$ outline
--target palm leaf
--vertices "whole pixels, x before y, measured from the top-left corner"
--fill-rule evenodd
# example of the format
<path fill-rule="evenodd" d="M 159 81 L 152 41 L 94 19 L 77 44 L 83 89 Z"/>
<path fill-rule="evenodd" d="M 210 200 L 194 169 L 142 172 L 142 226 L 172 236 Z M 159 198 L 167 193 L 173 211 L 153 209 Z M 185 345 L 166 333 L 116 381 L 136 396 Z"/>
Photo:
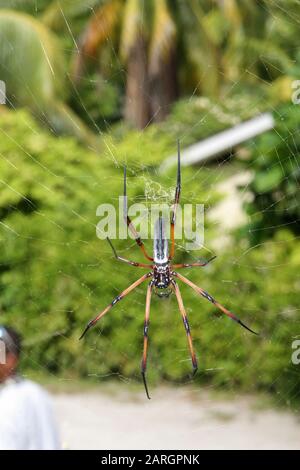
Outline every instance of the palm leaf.
<path fill-rule="evenodd" d="M 230 23 L 235 29 L 242 27 L 242 17 L 239 6 L 238 5 L 236 1 L 237 0 L 227 0 L 221 3 L 221 9 L 225 19 L 227 19 Z"/>
<path fill-rule="evenodd" d="M 0 10 L 0 78 L 5 82 L 8 101 L 12 106 L 28 106 L 36 117 L 42 120 L 56 132 L 70 134 L 83 141 L 90 143 L 92 139 L 91 134 L 77 116 L 64 104 L 63 100 L 66 96 L 64 75 L 64 57 L 59 43 L 54 35 L 39 21 L 24 13 L 7 10 Z"/>
<path fill-rule="evenodd" d="M 166 0 L 154 0 L 154 21 L 149 53 L 149 73 L 154 75 L 158 73 L 162 63 L 167 63 L 175 50 L 176 44 L 176 26 L 168 8 Z"/>
<path fill-rule="evenodd" d="M 203 10 L 199 2 L 195 0 L 191 0 L 189 4 L 190 10 L 190 17 L 187 22 L 185 35 L 187 47 L 187 60 L 193 65 L 195 78 L 194 85 L 200 86 L 201 91 L 208 96 L 215 96 L 219 93 L 220 83 L 220 50 L 216 36 L 211 29 L 211 26 L 207 20 L 207 16 Z M 193 46 L 189 47 L 191 43 Z"/>
<path fill-rule="evenodd" d="M 119 16 L 121 10 L 122 2 L 121 0 L 110 0 L 98 9 L 91 18 L 86 29 L 82 43 L 82 51 L 87 56 L 94 57 L 111 36 Z"/>
<path fill-rule="evenodd" d="M 143 2 L 140 0 L 127 0 L 125 5 L 123 18 L 121 35 L 120 42 L 120 55 L 123 62 L 126 62 L 129 56 L 132 49 L 136 43 L 142 32 L 145 34 L 145 29 L 143 26 Z"/>
<path fill-rule="evenodd" d="M 43 9 L 45 5 L 48 0 L 39 0 L 37 3 L 37 0 L 0 0 L 0 9 L 13 9 L 13 10 L 25 12 L 35 14 L 33 13 L 37 13 Z"/>
<path fill-rule="evenodd" d="M 78 82 L 81 77 L 83 66 L 86 60 L 90 58 L 94 58 L 111 37 L 121 12 L 123 0 L 110 0 L 99 8 L 92 16 L 83 34 L 79 50 L 76 53 L 72 62 L 72 75 L 75 82 Z"/>
<path fill-rule="evenodd" d="M 258 61 L 262 61 L 265 65 L 269 67 L 273 66 L 281 71 L 288 72 L 292 64 L 292 62 L 288 54 L 285 50 L 279 46 L 267 40 L 260 40 L 256 38 L 247 38 L 245 46 L 245 56 L 249 63 L 254 62 L 255 58 Z"/>
<path fill-rule="evenodd" d="M 66 22 L 73 20 L 75 18 L 83 16 L 90 13 L 95 7 L 99 5 L 99 0 L 53 0 L 47 7 L 43 13 L 42 17 L 42 21 L 49 27 L 54 30 L 60 30 L 66 26 Z"/>

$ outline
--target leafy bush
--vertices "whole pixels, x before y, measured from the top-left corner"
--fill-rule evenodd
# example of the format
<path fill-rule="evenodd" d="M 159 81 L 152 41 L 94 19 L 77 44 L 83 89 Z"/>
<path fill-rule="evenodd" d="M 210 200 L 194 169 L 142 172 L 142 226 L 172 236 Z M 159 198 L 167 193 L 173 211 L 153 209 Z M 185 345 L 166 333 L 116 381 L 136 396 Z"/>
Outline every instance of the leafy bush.
<path fill-rule="evenodd" d="M 276 125 L 274 130 L 261 136 L 251 148 L 251 160 L 246 162 L 246 166 L 254 170 L 253 180 L 247 188 L 252 194 L 252 200 L 247 204 L 246 208 L 250 218 L 250 222 L 247 228 L 252 243 L 256 244 L 272 236 L 285 225 L 295 234 L 300 234 L 300 193 L 299 189 L 300 175 L 299 159 L 300 155 L 300 140 L 299 129 L 300 109 L 299 105 L 285 105 L 278 108 L 275 113 Z"/>
<path fill-rule="evenodd" d="M 116 141 L 111 149 L 110 158 L 93 154 L 69 138 L 56 139 L 37 127 L 26 112 L 4 112 L 0 117 L 0 154 L 1 192 L 0 196 L 1 252 L 0 305 L 2 321 L 21 329 L 25 338 L 24 367 L 27 372 L 42 370 L 68 378 L 94 376 L 103 379 L 113 374 L 140 381 L 139 369 L 141 356 L 146 286 L 140 287 L 121 302 L 79 343 L 78 338 L 88 320 L 101 310 L 122 290 L 141 275 L 143 271 L 113 260 L 109 246 L 95 236 L 96 208 L 102 202 L 115 204 L 122 187 L 122 176 L 117 155 L 122 154 Z M 218 313 L 210 303 L 198 297 L 186 286 L 181 289 L 189 317 L 200 369 L 195 381 L 235 389 L 240 387 L 247 391 L 262 389 L 276 392 L 283 403 L 298 396 L 300 376 L 291 360 L 291 343 L 299 328 L 298 303 L 300 246 L 288 232 L 284 231 L 258 249 L 247 251 L 242 242 L 207 267 L 186 271 L 186 275 L 239 315 L 245 323 L 262 333 L 259 337 L 252 335 Z M 149 381 L 153 383 L 163 379 L 182 382 L 189 375 L 190 365 L 185 334 L 174 297 L 164 300 L 153 297 L 151 313 L 149 367 Z M 202 181 L 201 172 L 183 168 L 183 197 L 212 202 L 206 176 Z M 157 180 L 155 169 L 139 172 L 129 167 L 129 191 L 132 198 L 144 198 L 145 183 Z M 133 242 L 118 240 L 115 244 L 120 254 L 130 259 L 141 260 L 140 252 Z M 160 152 L 156 136 L 146 132 L 143 136 L 145 147 Z M 163 188 L 174 188 L 174 171 L 158 180 Z M 195 259 L 199 254 L 179 251 L 178 260 Z M 127 139 L 127 155 L 136 155 L 137 141 L 133 139 L 131 148 Z M 144 155 L 143 145 L 139 153 Z"/>
<path fill-rule="evenodd" d="M 73 95 L 70 100 L 72 107 L 80 117 L 83 120 L 89 125 L 94 132 L 98 132 L 99 128 L 108 128 L 108 121 L 112 122 L 121 118 L 121 93 L 117 83 L 107 80 L 98 74 L 93 74 L 90 79 L 82 80 L 73 91 Z"/>
<path fill-rule="evenodd" d="M 103 150 L 107 159 L 111 159 L 111 147 L 116 153 L 117 160 L 126 161 L 133 165 L 141 167 L 148 165 L 158 165 L 167 157 L 177 152 L 174 144 L 179 137 L 183 148 L 223 130 L 233 126 L 258 114 L 267 106 L 267 96 L 262 102 L 261 97 L 264 93 L 263 89 L 256 90 L 258 97 L 256 103 L 250 91 L 242 93 L 243 92 L 230 93 L 219 101 L 204 97 L 195 97 L 179 100 L 173 107 L 170 115 L 165 122 L 158 124 L 153 124 L 142 131 L 133 130 L 124 124 L 114 126 L 110 134 L 105 137 L 106 146 Z"/>

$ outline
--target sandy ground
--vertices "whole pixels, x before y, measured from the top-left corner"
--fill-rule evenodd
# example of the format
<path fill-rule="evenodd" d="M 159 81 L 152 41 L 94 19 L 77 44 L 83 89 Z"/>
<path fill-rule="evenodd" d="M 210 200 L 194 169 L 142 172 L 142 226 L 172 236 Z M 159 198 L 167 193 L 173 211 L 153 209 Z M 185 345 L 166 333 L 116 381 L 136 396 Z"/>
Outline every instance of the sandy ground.
<path fill-rule="evenodd" d="M 162 389 L 156 390 L 151 401 L 147 401 L 142 393 L 127 395 L 123 393 L 114 396 L 100 392 L 93 392 L 53 395 L 55 409 L 60 427 L 64 447 L 71 449 L 266 449 L 300 449 L 300 418 L 287 412 L 269 409 L 260 410 L 253 399 L 235 397 L 234 401 L 216 399 L 208 394 L 183 390 Z"/>

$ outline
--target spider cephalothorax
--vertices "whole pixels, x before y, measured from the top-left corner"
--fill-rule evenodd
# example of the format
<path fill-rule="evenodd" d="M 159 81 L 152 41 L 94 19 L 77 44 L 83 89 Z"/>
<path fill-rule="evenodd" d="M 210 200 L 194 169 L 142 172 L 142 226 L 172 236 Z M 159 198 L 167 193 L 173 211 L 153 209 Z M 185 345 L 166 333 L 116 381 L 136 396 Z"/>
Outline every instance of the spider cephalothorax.
<path fill-rule="evenodd" d="M 168 263 L 163 264 L 165 265 L 159 265 L 155 264 L 153 268 L 154 293 L 158 296 L 161 297 L 169 297 L 172 292 L 172 290 L 170 287 L 171 281 L 170 264 Z"/>
<path fill-rule="evenodd" d="M 178 156 L 177 181 L 174 205 L 172 211 L 170 229 L 171 248 L 169 252 L 168 240 L 165 233 L 165 220 L 161 217 L 158 218 L 155 225 L 153 248 L 153 257 L 148 255 L 143 242 L 137 232 L 128 215 L 127 208 L 126 183 L 126 167 L 124 170 L 124 218 L 129 230 L 133 235 L 137 243 L 144 255 L 151 263 L 146 264 L 128 260 L 118 255 L 110 240 L 108 239 L 116 259 L 136 267 L 150 269 L 150 272 L 145 274 L 127 288 L 120 294 L 102 311 L 93 319 L 88 323 L 81 337 L 117 303 L 143 282 L 149 279 L 150 281 L 147 289 L 144 328 L 144 344 L 141 371 L 147 397 L 150 399 L 146 379 L 146 373 L 150 309 L 150 305 L 152 292 L 156 293 L 159 297 L 167 297 L 173 292 L 175 293 L 186 333 L 193 369 L 193 375 L 197 370 L 197 360 L 194 352 L 192 339 L 188 320 L 178 285 L 176 279 L 180 280 L 191 287 L 195 292 L 207 300 L 229 317 L 251 332 L 257 334 L 249 328 L 235 315 L 224 307 L 209 294 L 204 290 L 196 285 L 187 278 L 178 273 L 175 269 L 205 266 L 216 257 L 215 256 L 208 260 L 203 262 L 197 262 L 189 264 L 172 264 L 175 252 L 175 224 L 177 207 L 179 203 L 181 188 L 180 153 L 179 142 L 178 143 Z"/>
<path fill-rule="evenodd" d="M 156 288 L 163 289 L 169 287 L 171 279 L 170 278 L 170 266 L 167 264 L 163 266 L 158 265 L 154 265 L 153 270 L 153 274 L 154 284 Z"/>

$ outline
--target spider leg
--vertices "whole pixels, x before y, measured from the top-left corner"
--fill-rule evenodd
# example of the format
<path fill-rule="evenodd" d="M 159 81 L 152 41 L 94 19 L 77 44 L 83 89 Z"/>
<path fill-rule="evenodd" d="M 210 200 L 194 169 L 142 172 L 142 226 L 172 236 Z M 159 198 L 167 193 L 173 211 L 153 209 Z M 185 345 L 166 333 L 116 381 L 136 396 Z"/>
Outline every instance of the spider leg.
<path fill-rule="evenodd" d="M 191 338 L 190 328 L 188 320 L 184 306 L 181 294 L 178 285 L 173 279 L 172 283 L 173 289 L 174 289 L 178 304 L 179 308 L 182 318 L 186 333 L 192 362 L 193 370 L 193 377 L 196 373 L 198 368 L 196 356 L 193 347 L 192 336 Z"/>
<path fill-rule="evenodd" d="M 153 258 L 148 255 L 144 244 L 136 230 L 129 216 L 128 215 L 127 198 L 126 181 L 126 166 L 124 166 L 124 206 L 123 210 L 125 223 L 126 223 L 128 228 L 131 232 L 132 233 L 137 244 L 141 249 L 143 253 L 143 254 L 148 260 L 153 261 Z"/>
<path fill-rule="evenodd" d="M 177 182 L 176 186 L 174 204 L 171 216 L 171 224 L 170 228 L 171 242 L 170 254 L 169 258 L 170 260 L 174 257 L 175 249 L 175 229 L 176 213 L 179 202 L 181 190 L 181 175 L 180 154 L 180 143 L 178 139 L 177 144 L 178 157 L 177 164 Z"/>
<path fill-rule="evenodd" d="M 93 319 L 89 321 L 85 329 L 79 339 L 82 339 L 89 329 L 97 323 L 114 305 L 121 300 L 144 281 L 152 275 L 152 273 L 147 273 L 140 278 L 132 284 L 120 294 L 116 297 L 114 299 L 108 306 Z"/>
<path fill-rule="evenodd" d="M 148 286 L 147 290 L 146 301 L 145 313 L 144 330 L 144 334 L 143 353 L 141 367 L 141 372 L 146 393 L 148 399 L 150 400 L 151 398 L 149 394 L 146 378 L 147 357 L 148 347 L 148 336 L 149 322 L 150 310 L 151 298 L 153 286 L 154 281 L 151 281 Z"/>
<path fill-rule="evenodd" d="M 198 267 L 203 267 L 210 263 L 212 261 L 217 257 L 215 256 L 211 257 L 211 258 L 204 262 L 197 262 L 189 264 L 184 263 L 180 264 L 176 264 L 172 265 L 172 268 L 178 269 L 181 268 Z"/>
<path fill-rule="evenodd" d="M 107 240 L 111 247 L 114 255 L 117 260 L 121 261 L 136 267 L 150 268 L 154 267 L 150 264 L 146 264 L 133 261 L 125 259 L 125 258 L 119 256 L 116 251 L 110 239 L 107 236 Z"/>
<path fill-rule="evenodd" d="M 187 278 L 176 272 L 171 273 L 178 278 L 183 282 L 191 287 L 196 292 L 209 301 L 213 304 L 226 315 L 246 329 L 252 333 L 258 335 L 258 333 L 257 333 L 251 329 L 241 321 L 238 317 L 228 310 L 217 301 L 205 291 L 200 287 L 199 287 L 192 282 Z"/>

